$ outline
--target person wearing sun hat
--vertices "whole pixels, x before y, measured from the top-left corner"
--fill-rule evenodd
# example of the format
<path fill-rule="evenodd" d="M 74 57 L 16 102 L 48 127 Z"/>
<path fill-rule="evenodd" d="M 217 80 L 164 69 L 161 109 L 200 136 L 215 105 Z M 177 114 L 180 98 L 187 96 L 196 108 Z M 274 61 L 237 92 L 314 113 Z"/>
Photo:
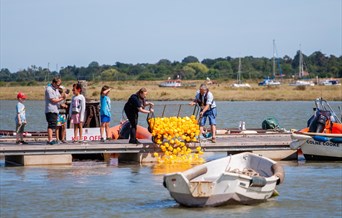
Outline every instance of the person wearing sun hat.
<path fill-rule="evenodd" d="M 27 122 L 26 119 L 25 105 L 23 103 L 27 97 L 24 93 L 20 92 L 17 94 L 17 98 L 18 102 L 16 105 L 16 114 L 15 118 L 16 126 L 16 144 L 29 144 L 23 140 L 23 135 L 25 126 Z"/>

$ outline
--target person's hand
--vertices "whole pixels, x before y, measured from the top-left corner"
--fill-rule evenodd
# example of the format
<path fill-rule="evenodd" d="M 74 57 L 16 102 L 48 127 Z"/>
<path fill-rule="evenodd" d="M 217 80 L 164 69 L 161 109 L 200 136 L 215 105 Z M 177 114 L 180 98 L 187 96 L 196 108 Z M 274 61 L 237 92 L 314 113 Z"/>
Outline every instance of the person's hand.
<path fill-rule="evenodd" d="M 203 111 L 198 114 L 200 115 L 198 116 L 203 117 L 204 112 Z"/>
<path fill-rule="evenodd" d="M 150 108 L 150 113 L 153 113 L 154 111 L 154 109 L 152 108 Z"/>
<path fill-rule="evenodd" d="M 197 103 L 194 102 L 190 102 L 189 105 L 193 106 Z"/>
<path fill-rule="evenodd" d="M 155 106 L 153 105 L 155 104 L 151 102 L 149 103 L 151 107 Z"/>

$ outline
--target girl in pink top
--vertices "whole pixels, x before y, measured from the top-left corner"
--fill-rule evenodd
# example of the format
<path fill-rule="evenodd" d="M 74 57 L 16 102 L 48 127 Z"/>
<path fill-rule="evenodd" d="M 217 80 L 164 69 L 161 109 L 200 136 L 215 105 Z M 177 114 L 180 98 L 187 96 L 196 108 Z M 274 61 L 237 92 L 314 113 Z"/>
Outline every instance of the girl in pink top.
<path fill-rule="evenodd" d="M 72 90 L 74 95 L 72 99 L 69 111 L 69 115 L 71 115 L 71 121 L 74 125 L 74 136 L 73 143 L 79 142 L 83 142 L 83 134 L 82 136 L 83 130 L 83 125 L 85 118 L 85 112 L 86 102 L 84 96 L 80 93 L 82 93 L 82 89 L 81 84 L 74 84 Z M 78 131 L 79 133 L 79 139 L 78 136 Z"/>

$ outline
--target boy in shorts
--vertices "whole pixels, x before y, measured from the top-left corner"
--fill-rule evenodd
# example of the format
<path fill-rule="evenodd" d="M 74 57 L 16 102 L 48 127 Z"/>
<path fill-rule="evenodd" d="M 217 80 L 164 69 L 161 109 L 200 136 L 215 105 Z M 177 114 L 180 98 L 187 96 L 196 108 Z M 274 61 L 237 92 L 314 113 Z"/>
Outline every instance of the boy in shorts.
<path fill-rule="evenodd" d="M 16 144 L 29 144 L 23 140 L 23 136 L 24 130 L 26 124 L 26 120 L 25 105 L 23 104 L 24 100 L 25 102 L 26 96 L 24 93 L 20 92 L 17 95 L 18 102 L 16 106 L 16 114 L 17 114 L 15 118 L 16 124 Z"/>

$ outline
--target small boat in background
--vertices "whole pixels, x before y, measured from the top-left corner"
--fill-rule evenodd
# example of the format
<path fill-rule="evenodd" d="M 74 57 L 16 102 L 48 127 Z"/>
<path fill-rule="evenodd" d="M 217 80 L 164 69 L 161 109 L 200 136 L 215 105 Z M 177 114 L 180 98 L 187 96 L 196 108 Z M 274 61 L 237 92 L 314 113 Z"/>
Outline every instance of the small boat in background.
<path fill-rule="evenodd" d="M 298 77 L 300 79 L 295 81 L 295 82 L 288 84 L 291 86 L 313 86 L 315 85 L 313 81 L 309 80 L 303 80 L 304 76 L 306 78 L 310 75 L 309 72 L 305 71 L 304 68 L 304 63 L 303 56 L 301 50 L 299 50 L 299 68 Z"/>
<path fill-rule="evenodd" d="M 313 86 L 315 85 L 314 82 L 313 82 L 309 80 L 298 80 L 293 83 L 288 84 L 291 86 Z"/>
<path fill-rule="evenodd" d="M 315 102 L 316 106 L 314 109 L 315 113 L 308 121 L 307 125 L 308 127 L 296 132 L 293 132 L 291 136 L 292 140 L 290 144 L 291 149 L 301 149 L 306 159 L 316 159 L 320 160 L 333 159 L 342 159 L 342 124 L 339 118 L 330 106 L 326 100 L 320 99 L 316 99 Z"/>
<path fill-rule="evenodd" d="M 341 85 L 338 80 L 334 79 L 329 79 L 331 80 L 325 80 L 319 83 L 319 85 L 330 86 L 336 86 Z"/>
<path fill-rule="evenodd" d="M 182 85 L 181 80 L 179 79 L 173 80 L 169 79 L 159 84 L 159 87 L 181 87 Z"/>
<path fill-rule="evenodd" d="M 263 80 L 263 81 L 257 84 L 260 86 L 279 86 L 281 83 L 278 81 L 271 79 L 268 77 L 268 78 Z"/>
<path fill-rule="evenodd" d="M 271 159 L 247 152 L 233 155 L 208 162 L 190 169 L 183 172 L 171 173 L 164 176 L 163 183 L 170 193 L 171 196 L 180 204 L 189 207 L 217 206 L 232 203 L 250 204 L 254 203 L 263 202 L 272 197 L 274 193 L 277 193 L 275 189 L 277 185 L 283 182 L 285 174 L 282 166 Z"/>
<path fill-rule="evenodd" d="M 281 84 L 280 81 L 276 81 L 274 78 L 276 77 L 276 69 L 278 67 L 279 73 L 278 77 L 283 77 L 282 71 L 280 65 L 279 58 L 275 57 L 279 55 L 277 55 L 277 51 L 276 47 L 275 40 L 273 40 L 273 48 L 272 69 L 273 79 L 268 78 L 270 77 L 264 79 L 262 82 L 258 83 L 259 86 L 279 86 Z M 277 63 L 277 67 L 276 66 L 276 61 Z"/>
<path fill-rule="evenodd" d="M 241 78 L 241 58 L 239 58 L 239 63 L 237 77 L 237 82 L 231 85 L 232 87 L 237 88 L 251 88 L 251 86 L 247 83 L 242 83 Z"/>

